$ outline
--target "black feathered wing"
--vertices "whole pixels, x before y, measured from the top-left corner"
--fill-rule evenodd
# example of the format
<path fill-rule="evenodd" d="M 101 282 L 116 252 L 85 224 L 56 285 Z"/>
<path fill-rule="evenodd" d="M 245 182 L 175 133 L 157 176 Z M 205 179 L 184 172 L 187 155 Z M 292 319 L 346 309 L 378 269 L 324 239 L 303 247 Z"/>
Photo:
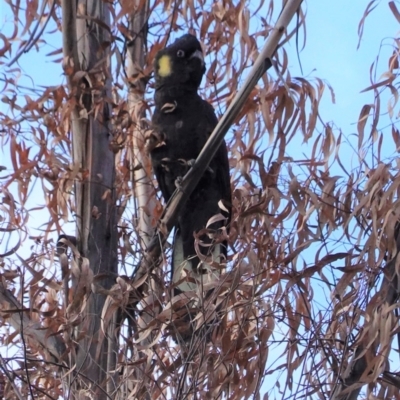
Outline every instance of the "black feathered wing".
<path fill-rule="evenodd" d="M 216 267 L 211 264 L 225 262 L 227 251 L 227 242 L 215 243 L 212 236 L 218 235 L 218 229 L 228 224 L 230 217 L 230 209 L 231 197 L 228 152 L 224 141 L 218 149 L 209 166 L 181 212 L 178 221 L 173 243 L 172 270 L 172 280 L 178 291 L 197 290 L 206 284 L 218 279 L 221 269 Z M 202 110 L 198 110 L 202 115 L 202 120 L 195 133 L 196 137 L 203 136 L 205 141 L 209 137 L 217 123 L 217 119 L 215 115 L 214 110 L 210 104 L 202 100 Z M 198 237 L 200 243 L 196 246 L 194 233 L 205 229 L 209 220 L 217 214 L 223 214 L 226 219 L 217 221 L 210 225 L 207 233 Z M 219 204 L 221 200 L 228 212 L 220 209 Z M 201 254 L 202 262 L 196 254 L 196 248 Z"/>

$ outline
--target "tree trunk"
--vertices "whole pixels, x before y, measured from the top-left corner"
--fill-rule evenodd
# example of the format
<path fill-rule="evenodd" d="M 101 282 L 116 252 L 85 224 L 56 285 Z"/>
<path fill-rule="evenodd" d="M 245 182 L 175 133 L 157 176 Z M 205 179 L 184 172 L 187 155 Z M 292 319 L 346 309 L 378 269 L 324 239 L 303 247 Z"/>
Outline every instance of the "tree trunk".
<path fill-rule="evenodd" d="M 149 157 L 145 150 L 145 134 L 147 126 L 143 121 L 145 117 L 144 96 L 147 81 L 140 77 L 145 66 L 145 51 L 147 43 L 147 25 L 149 5 L 147 1 L 135 0 L 129 22 L 129 41 L 127 45 L 127 76 L 129 81 L 128 92 L 128 102 L 129 112 L 133 122 L 131 155 L 132 177 L 132 184 L 136 205 L 136 211 L 138 216 L 136 230 L 138 234 L 142 255 L 146 251 L 154 232 L 157 203 L 154 186 L 152 182 L 152 170 Z M 136 382 L 134 390 L 139 398 L 150 399 L 147 388 L 148 380 L 145 369 L 149 367 L 144 363 L 140 363 L 135 369 Z M 144 291 L 145 297 L 138 307 L 139 310 L 145 308 L 144 302 L 148 299 L 161 298 L 147 294 L 157 292 L 157 286 L 151 277 Z M 136 331 L 138 323 L 144 329 L 155 316 L 142 312 L 133 325 Z M 134 356 L 137 360 L 147 355 L 134 350 Z M 139 344 L 143 345 L 150 344 L 151 336 Z"/>
<path fill-rule="evenodd" d="M 147 36 L 148 3 L 137 0 L 135 2 L 134 12 L 130 16 L 129 26 L 130 40 L 127 46 L 127 75 L 129 80 L 128 97 L 129 111 L 134 123 L 132 142 L 132 156 L 131 160 L 132 170 L 132 184 L 137 207 L 138 219 L 138 223 L 137 230 L 140 236 L 140 243 L 142 251 L 146 251 L 149 242 L 154 232 L 154 219 L 156 204 L 154 189 L 151 177 L 151 164 L 148 156 L 144 151 L 146 127 L 142 120 L 145 116 L 143 99 L 146 87 L 146 79 L 135 77 L 140 75 L 144 67 L 144 54 L 146 46 Z"/>
<path fill-rule="evenodd" d="M 70 89 L 76 103 L 72 113 L 73 164 L 79 166 L 80 174 L 75 183 L 77 248 L 80 254 L 79 268 L 82 270 L 83 261 L 87 260 L 91 271 L 95 275 L 101 274 L 101 279 L 95 282 L 109 289 L 114 282 L 117 272 L 117 228 L 114 185 L 115 175 L 115 157 L 109 146 L 110 138 L 110 105 L 106 100 L 111 98 L 111 79 L 109 46 L 110 42 L 109 33 L 105 26 L 109 26 L 109 11 L 106 3 L 100 0 L 80 0 L 76 3 L 63 0 L 63 11 L 64 67 L 68 76 Z M 117 348 L 115 339 L 108 337 L 101 341 L 102 334 L 100 325 L 105 296 L 91 292 L 90 274 L 83 303 L 88 302 L 81 309 L 81 322 L 75 332 L 74 339 L 77 343 L 75 365 L 71 365 L 79 375 L 78 384 L 72 390 L 73 397 L 78 398 L 79 394 L 75 391 L 88 389 L 95 394 L 97 399 L 105 399 L 114 394 L 106 392 L 113 390 L 113 380 L 108 371 L 115 371 L 116 354 Z"/>

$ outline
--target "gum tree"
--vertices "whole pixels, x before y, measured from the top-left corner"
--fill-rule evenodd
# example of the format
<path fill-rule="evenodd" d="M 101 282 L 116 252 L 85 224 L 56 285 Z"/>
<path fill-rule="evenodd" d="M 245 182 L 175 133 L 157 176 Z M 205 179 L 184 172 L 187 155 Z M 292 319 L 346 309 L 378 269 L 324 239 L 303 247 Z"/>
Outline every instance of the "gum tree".
<path fill-rule="evenodd" d="M 1 200 L 0 231 L 2 235 L 0 296 L 1 345 L 9 351 L 0 357 L 1 390 L 4 398 L 76 398 L 116 399 L 137 398 L 249 398 L 262 392 L 278 398 L 298 397 L 356 399 L 362 387 L 379 398 L 397 398 L 399 385 L 396 371 L 390 364 L 397 328 L 398 168 L 396 154 L 382 157 L 382 143 L 400 144 L 396 121 L 398 54 L 398 42 L 395 38 L 387 72 L 381 80 L 372 77 L 372 103 L 364 106 L 358 118 L 356 151 L 360 164 L 350 170 L 340 154 L 344 134 L 323 121 L 318 106 L 328 86 L 320 79 L 291 76 L 285 43 L 301 38 L 306 23 L 304 3 L 299 10 L 300 1 L 287 1 L 284 13 L 277 2 L 225 2 L 67 1 L 7 2 L 9 17 L 0 36 L 2 109 L 0 113 L 3 158 L 0 179 Z M 159 49 L 189 30 L 202 41 L 208 69 L 201 94 L 214 106 L 221 119 L 217 132 L 167 208 L 158 194 L 146 150 L 152 108 L 152 60 Z M 233 215 L 229 232 L 230 249 L 227 266 L 214 286 L 213 301 L 196 314 L 194 336 L 186 343 L 174 334 L 182 322 L 180 299 L 173 297 L 170 283 L 168 235 L 185 198 L 205 167 L 216 143 L 225 135 L 230 151 Z M 61 74 L 59 84 L 38 87 L 23 62 L 33 55 L 47 58 Z M 382 132 L 382 99 L 388 98 L 391 138 Z M 306 153 L 300 160 L 296 151 L 300 143 L 307 143 Z M 375 5 L 371 1 L 359 25 L 361 33 L 364 21 Z M 210 330 L 207 323 L 217 313 L 220 322 Z M 400 17 L 394 2 L 388 2 L 392 16 Z"/>

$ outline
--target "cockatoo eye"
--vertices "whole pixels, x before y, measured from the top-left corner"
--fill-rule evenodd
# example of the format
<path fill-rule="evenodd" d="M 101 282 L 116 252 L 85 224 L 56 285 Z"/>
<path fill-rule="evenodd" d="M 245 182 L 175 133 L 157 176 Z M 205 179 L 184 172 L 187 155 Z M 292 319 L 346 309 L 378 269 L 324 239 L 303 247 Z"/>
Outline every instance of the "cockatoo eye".
<path fill-rule="evenodd" d="M 180 49 L 180 50 L 177 51 L 177 57 L 182 58 L 185 56 L 185 52 L 184 51 Z"/>

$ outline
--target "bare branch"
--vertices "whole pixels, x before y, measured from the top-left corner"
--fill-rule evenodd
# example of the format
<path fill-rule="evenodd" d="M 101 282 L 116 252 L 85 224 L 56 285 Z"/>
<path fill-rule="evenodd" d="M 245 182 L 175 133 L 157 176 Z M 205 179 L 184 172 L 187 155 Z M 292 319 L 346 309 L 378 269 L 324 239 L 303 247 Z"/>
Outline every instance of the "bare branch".
<path fill-rule="evenodd" d="M 19 400 L 24 400 L 24 398 L 20 392 L 18 387 L 15 385 L 13 377 L 10 374 L 10 373 L 7 369 L 6 365 L 0 353 L 0 369 L 2 370 L 9 381 L 15 393 Z"/>

